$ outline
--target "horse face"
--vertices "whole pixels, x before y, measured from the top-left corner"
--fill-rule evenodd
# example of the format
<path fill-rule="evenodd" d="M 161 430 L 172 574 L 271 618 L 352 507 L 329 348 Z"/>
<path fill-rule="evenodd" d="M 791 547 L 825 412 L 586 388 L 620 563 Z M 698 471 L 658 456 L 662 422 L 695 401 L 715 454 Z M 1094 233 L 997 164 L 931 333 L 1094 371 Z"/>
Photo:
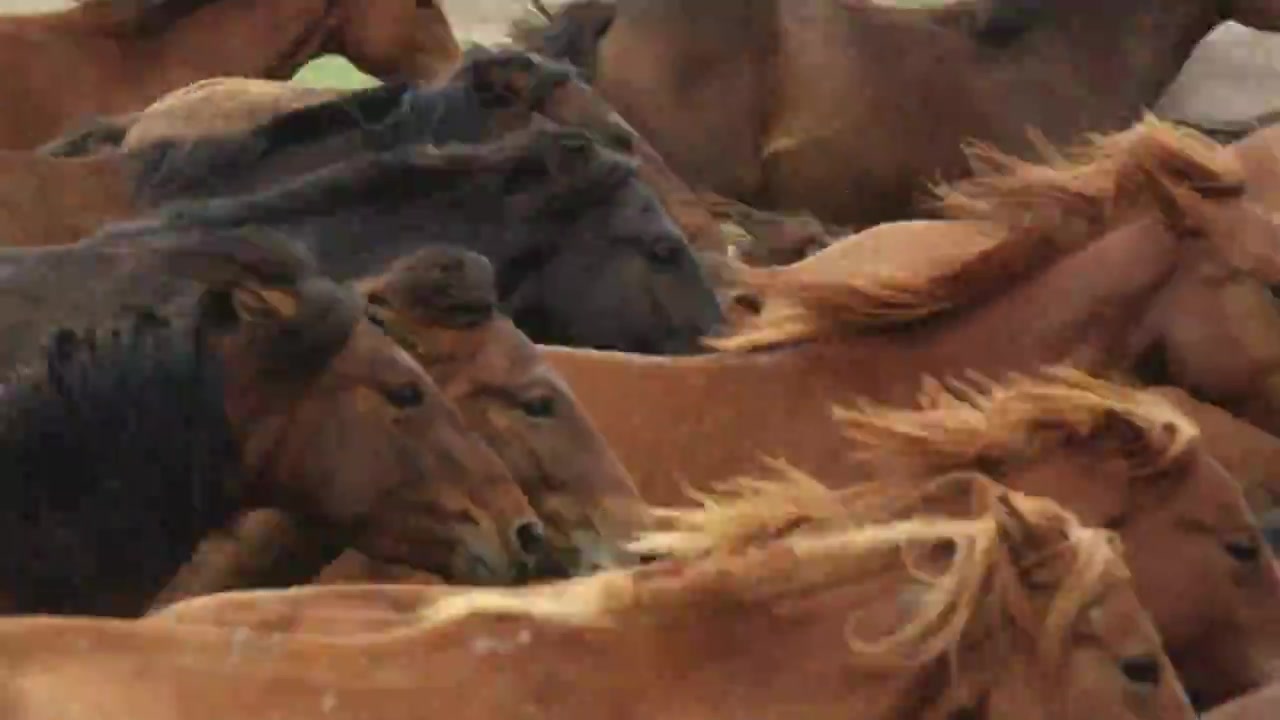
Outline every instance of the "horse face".
<path fill-rule="evenodd" d="M 651 191 L 634 179 L 606 204 L 585 210 L 559 231 L 562 237 L 557 253 L 505 301 L 516 324 L 541 342 L 656 354 L 686 354 L 700 351 L 699 339 L 714 330 L 722 320 L 720 306 L 688 244 Z"/>
<path fill-rule="evenodd" d="M 470 583 L 510 582 L 522 573 L 530 553 L 540 550 L 541 526 L 524 496 L 496 457 L 462 426 L 461 420 L 417 362 L 359 313 L 347 313 L 348 302 L 331 303 L 325 296 L 346 292 L 331 284 L 312 287 L 286 311 L 273 310 L 256 300 L 237 302 L 243 329 L 225 341 L 238 372 L 237 397 L 231 414 L 241 429 L 249 466 L 265 485 L 257 488 L 266 502 L 309 515 L 341 529 L 352 544 L 377 558 L 402 562 Z"/>

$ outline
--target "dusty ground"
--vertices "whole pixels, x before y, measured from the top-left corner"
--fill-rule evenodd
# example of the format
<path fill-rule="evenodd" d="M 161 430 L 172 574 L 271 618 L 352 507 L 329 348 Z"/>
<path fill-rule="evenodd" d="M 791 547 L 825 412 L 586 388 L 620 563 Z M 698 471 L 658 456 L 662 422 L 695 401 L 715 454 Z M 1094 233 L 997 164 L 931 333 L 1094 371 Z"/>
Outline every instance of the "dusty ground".
<path fill-rule="evenodd" d="M 444 6 L 459 35 L 481 42 L 491 42 L 501 39 L 510 20 L 524 12 L 525 0 L 444 0 Z M 0 0 L 0 13 L 38 12 L 66 7 L 72 4 L 66 0 Z M 549 0 L 546 5 L 553 6 L 558 3 Z"/>

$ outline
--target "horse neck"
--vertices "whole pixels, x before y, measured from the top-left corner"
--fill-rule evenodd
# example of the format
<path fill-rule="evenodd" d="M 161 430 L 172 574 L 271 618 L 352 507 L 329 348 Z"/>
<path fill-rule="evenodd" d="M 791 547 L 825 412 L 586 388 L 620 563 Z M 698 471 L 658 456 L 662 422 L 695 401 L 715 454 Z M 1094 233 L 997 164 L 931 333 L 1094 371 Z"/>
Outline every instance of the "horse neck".
<path fill-rule="evenodd" d="M 328 34 L 322 26 L 331 0 L 222 0 L 179 20 L 160 34 L 146 38 L 114 37 L 100 24 L 95 26 L 80 17 L 76 27 L 111 44 L 121 74 L 135 90 L 135 95 L 156 98 L 172 90 L 209 77 L 221 76 L 287 78 L 320 49 Z"/>
<path fill-rule="evenodd" d="M 959 366 L 990 374 L 1011 371 L 1031 371 L 1045 364 L 1072 362 L 1085 371 L 1100 372 L 1123 369 L 1133 362 L 1130 338 L 1177 267 L 1180 244 L 1157 219 L 1145 219 L 1113 232 L 1044 269 L 1016 280 L 1010 289 L 981 304 L 957 311 L 951 319 L 938 318 L 922 329 L 901 334 L 894 343 L 904 352 L 904 365 L 919 373 L 947 373 Z M 885 402 L 910 402 L 910 396 L 884 398 Z"/>
<path fill-rule="evenodd" d="M 0 151 L 0 227 L 12 234 L 5 243 L 14 247 L 73 243 L 90 235 L 106 222 L 123 218 L 133 214 L 130 173 L 120 156 L 111 154 L 83 159 L 56 159 L 19 151 Z"/>
<path fill-rule="evenodd" d="M 839 351 L 826 345 L 808 345 L 759 353 L 739 354 L 724 353 L 693 357 L 663 357 L 543 346 L 544 357 L 566 381 L 594 424 L 631 474 L 641 494 L 648 502 L 675 504 L 687 499 L 680 483 L 688 482 L 698 487 L 760 469 L 761 456 L 784 457 L 819 478 L 840 477 L 847 447 L 831 417 L 831 404 L 849 400 L 838 393 L 848 385 L 843 368 L 831 356 Z"/>
<path fill-rule="evenodd" d="M 1016 103 L 1020 90 L 1030 91 L 1037 104 L 1047 99 L 1042 89 L 1048 75 L 1057 83 L 1072 82 L 1061 75 L 1068 71 L 1071 78 L 1115 78 L 1101 86 L 1089 85 L 1086 103 L 1089 117 L 1080 117 L 1083 108 L 1051 108 L 1029 115 L 1042 120 L 1049 137 L 1069 139 L 1074 134 L 1113 125 L 1118 128 L 1130 123 L 1142 107 L 1151 106 L 1177 75 L 1199 41 L 1216 25 L 1218 19 L 1209 3 L 1192 1 L 1171 3 L 1160 0 L 1057 0 L 1043 3 L 1045 16 L 1023 41 L 1024 50 L 1014 48 L 1007 53 L 1008 63 L 1020 69 L 1007 75 L 1012 80 L 1004 90 L 1005 99 Z M 1074 105 L 1080 98 L 1070 93 L 1061 97 Z M 1054 132 L 1055 125 L 1066 131 Z M 1019 79 L 1028 87 L 1019 87 Z M 1024 135 L 1019 127 L 1017 137 Z"/>

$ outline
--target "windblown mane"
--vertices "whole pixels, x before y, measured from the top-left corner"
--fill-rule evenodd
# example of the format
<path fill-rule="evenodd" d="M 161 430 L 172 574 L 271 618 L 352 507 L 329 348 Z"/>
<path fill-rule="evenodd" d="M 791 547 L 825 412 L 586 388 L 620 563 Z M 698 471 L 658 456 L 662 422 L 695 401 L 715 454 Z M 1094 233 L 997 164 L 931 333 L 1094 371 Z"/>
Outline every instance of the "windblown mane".
<path fill-rule="evenodd" d="M 721 552 L 691 560 L 672 560 L 639 570 L 612 572 L 536 590 L 470 592 L 441 599 L 420 611 L 423 623 L 431 628 L 475 615 L 508 615 L 582 626 L 608 626 L 626 611 L 657 611 L 694 604 L 779 602 L 839 586 L 843 589 L 861 588 L 882 601 L 885 580 L 918 584 L 919 594 L 911 619 L 886 635 L 862 639 L 851 632 L 847 638 L 856 660 L 876 668 L 918 668 L 965 649 L 966 657 L 1007 653 L 1003 639 L 1014 630 L 1034 639 L 1049 662 L 1061 651 L 1074 618 L 1093 597 L 1104 574 L 1117 571 L 1116 537 L 1107 531 L 1083 528 L 1075 517 L 1052 501 L 1004 490 L 977 472 L 950 478 L 949 491 L 965 493 L 973 516 L 960 519 L 920 516 L 917 508 L 899 504 L 896 515 L 873 503 L 848 503 L 838 494 L 793 470 L 789 481 L 746 484 L 738 497 L 704 498 L 704 507 L 687 510 L 686 526 L 699 526 L 714 539 L 726 536 L 736 552 Z M 1042 532 L 1062 534 L 1053 555 L 1066 557 L 1067 570 L 1053 580 L 1057 591 L 1046 618 L 1028 618 L 1016 608 L 1025 607 L 1027 589 L 1016 556 L 1031 554 L 1000 528 L 1002 513 L 1017 513 Z M 770 514 L 767 503 L 782 502 L 775 512 L 785 517 L 796 504 L 818 508 L 830 521 L 821 531 L 791 532 L 773 542 L 745 548 L 735 546 L 741 533 L 720 522 L 736 516 L 758 524 Z M 679 552 L 689 550 L 681 533 L 642 537 L 637 546 Z M 934 575 L 920 572 L 928 564 L 943 566 Z"/>
<path fill-rule="evenodd" d="M 1167 400 L 1153 393 L 1104 381 L 1062 366 L 1042 369 L 1037 377 L 1014 374 L 1002 384 L 975 376 L 969 382 L 926 380 L 920 396 L 920 407 L 913 409 L 863 402 L 856 409 L 835 411 L 846 435 L 857 443 L 855 454 L 864 457 L 896 457 L 912 460 L 928 475 L 964 469 L 990 470 L 1042 452 L 1047 432 L 1059 434 L 1050 441 L 1060 442 L 1062 430 L 1079 439 L 1095 438 L 1122 444 L 1133 477 L 1141 477 L 1165 471 L 1190 456 L 1200 436 L 1198 427 Z"/>
<path fill-rule="evenodd" d="M 112 588 L 133 589 L 158 581 L 184 563 L 206 530 L 227 520 L 235 509 L 229 497 L 240 472 L 240 457 L 224 407 L 222 367 L 215 354 L 207 354 L 192 329 L 176 330 L 151 316 L 124 333 L 78 335 L 68 330 L 57 332 L 47 352 L 45 373 L 28 371 L 11 378 L 0 398 L 0 539 L 9 549 L 0 561 L 0 580 L 17 601 L 18 610 L 91 614 L 110 601 Z"/>
<path fill-rule="evenodd" d="M 635 177 L 636 165 L 631 159 L 598 145 L 587 132 L 573 129 L 538 127 L 515 132 L 488 144 L 450 145 L 438 148 L 407 146 L 380 153 L 370 153 L 280 183 L 260 193 L 167 205 L 149 224 L 158 231 L 192 227 L 223 228 L 251 225 L 267 226 L 314 217 L 355 212 L 373 212 L 412 201 L 488 214 L 504 212 L 510 195 L 521 195 L 520 212 L 526 219 L 592 207 L 607 201 Z M 126 235 L 139 234 L 144 224 L 124 222 L 110 227 Z M 113 230 L 105 230 L 99 237 L 112 236 Z"/>
<path fill-rule="evenodd" d="M 982 221 L 1004 229 L 1002 239 L 994 245 L 935 274 L 916 278 L 888 267 L 881 272 L 865 271 L 841 281 L 815 279 L 785 268 L 743 271 L 742 283 L 764 301 L 765 310 L 735 335 L 706 341 L 716 349 L 745 351 L 861 333 L 904 331 L 984 301 L 1101 237 L 1105 232 L 1156 208 L 1155 182 L 1177 189 L 1178 202 L 1193 203 L 1216 197 L 1238 197 L 1244 193 L 1244 172 L 1234 157 L 1204 135 L 1149 117 L 1126 131 L 1092 138 L 1088 144 L 1061 153 L 1042 142 L 1046 161 L 1037 165 L 977 143 L 966 148 L 973 177 L 936 188 L 940 210 L 947 219 Z"/>
<path fill-rule="evenodd" d="M 122 33 L 137 37 L 153 36 L 166 31 L 174 24 L 209 6 L 216 4 L 220 0 L 75 0 L 77 6 L 90 11 L 101 11 L 109 14 L 112 27 Z"/>

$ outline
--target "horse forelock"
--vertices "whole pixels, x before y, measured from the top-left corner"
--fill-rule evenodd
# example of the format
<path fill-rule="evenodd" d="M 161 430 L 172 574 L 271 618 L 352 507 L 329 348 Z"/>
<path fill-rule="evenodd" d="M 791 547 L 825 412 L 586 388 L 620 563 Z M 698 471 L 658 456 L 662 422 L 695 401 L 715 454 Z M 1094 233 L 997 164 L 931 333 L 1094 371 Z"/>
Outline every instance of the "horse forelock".
<path fill-rule="evenodd" d="M 857 409 L 835 411 L 846 435 L 858 443 L 857 456 L 879 462 L 901 459 L 923 471 L 944 473 L 964 468 L 981 469 L 1026 459 L 1042 449 L 1045 432 L 1067 430 L 1075 437 L 1128 441 L 1137 430 L 1141 447 L 1124 446 L 1132 477 L 1144 477 L 1173 468 L 1198 447 L 1199 428 L 1160 395 L 1100 380 L 1066 367 L 1043 368 L 1039 377 L 1013 375 L 1002 383 L 975 376 L 969 381 L 926 379 L 918 407 L 906 409 L 864 402 Z"/>
<path fill-rule="evenodd" d="M 726 351 L 751 351 L 792 342 L 837 339 L 852 334 L 909 329 L 951 311 L 993 297 L 1015 282 L 1086 246 L 1122 224 L 1159 209 L 1153 180 L 1174 189 L 1178 203 L 1198 203 L 1217 198 L 1235 198 L 1245 194 L 1245 172 L 1234 154 L 1198 132 L 1147 116 L 1133 127 L 1114 134 L 1092 136 L 1088 142 L 1061 152 L 1040 138 L 1037 143 L 1044 160 L 1034 163 L 981 144 L 970 144 L 966 149 L 973 176 L 934 188 L 938 210 L 948 220 L 979 221 L 1004 230 L 1001 240 L 926 276 L 913 275 L 891 268 L 878 273 L 862 272 L 844 280 L 814 279 L 789 268 L 748 271 L 741 276 L 740 285 L 764 299 L 765 311 L 745 324 L 736 334 L 710 341 L 715 348 Z"/>

